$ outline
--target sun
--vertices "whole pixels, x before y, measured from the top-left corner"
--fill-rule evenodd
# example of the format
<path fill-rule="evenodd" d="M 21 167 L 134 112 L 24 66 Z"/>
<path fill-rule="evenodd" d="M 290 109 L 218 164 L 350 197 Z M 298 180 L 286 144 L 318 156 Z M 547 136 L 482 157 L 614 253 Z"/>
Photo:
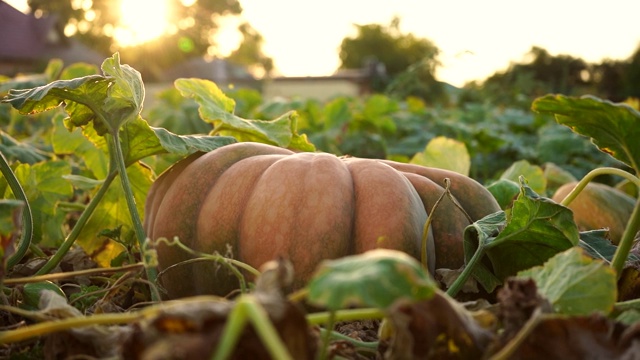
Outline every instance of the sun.
<path fill-rule="evenodd" d="M 114 33 L 117 43 L 124 47 L 139 45 L 154 39 L 164 34 L 168 29 L 168 8 L 166 0 L 124 0 L 120 2 L 120 11 L 121 13 L 120 24 Z"/>

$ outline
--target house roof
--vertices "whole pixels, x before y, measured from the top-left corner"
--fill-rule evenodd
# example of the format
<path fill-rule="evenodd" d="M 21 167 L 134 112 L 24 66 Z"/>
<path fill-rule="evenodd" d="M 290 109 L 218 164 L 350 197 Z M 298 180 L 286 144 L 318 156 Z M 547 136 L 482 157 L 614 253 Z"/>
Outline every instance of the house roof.
<path fill-rule="evenodd" d="M 3 1 L 0 1 L 0 48 L 0 61 L 47 61 L 53 58 L 58 58 L 69 64 L 79 61 L 100 65 L 105 57 L 81 43 L 74 38 L 67 38 L 63 41 L 62 34 L 58 34 L 55 28 L 57 20 L 56 16 L 45 16 L 38 18 L 31 14 L 25 14 Z"/>
<path fill-rule="evenodd" d="M 25 14 L 14 8 L 10 5 L 2 1 L 0 4 L 0 37 L 0 59 L 9 60 L 34 60 L 41 59 L 43 55 L 47 50 L 48 44 L 48 38 L 53 30 L 56 21 L 55 17 L 48 17 L 36 18 L 35 16 Z"/>

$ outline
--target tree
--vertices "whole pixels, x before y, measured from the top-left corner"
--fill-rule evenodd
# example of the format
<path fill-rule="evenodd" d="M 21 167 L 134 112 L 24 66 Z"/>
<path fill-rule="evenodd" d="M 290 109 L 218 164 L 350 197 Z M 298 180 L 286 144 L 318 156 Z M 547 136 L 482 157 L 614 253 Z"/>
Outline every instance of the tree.
<path fill-rule="evenodd" d="M 497 72 L 485 80 L 481 86 L 483 94 L 490 100 L 496 102 L 522 106 L 526 108 L 530 106 L 531 99 L 549 93 L 560 93 L 568 95 L 581 95 L 593 91 L 593 66 L 581 59 L 566 55 L 554 56 L 544 49 L 534 46 L 524 57 L 529 61 L 511 64 L 507 70 L 502 72 Z"/>
<path fill-rule="evenodd" d="M 262 53 L 262 45 L 264 40 L 261 34 L 259 34 L 249 23 L 243 23 L 238 28 L 243 37 L 243 40 L 239 47 L 229 55 L 228 60 L 236 64 L 246 66 L 255 73 L 260 72 L 264 75 L 269 76 L 274 67 L 273 60 Z"/>
<path fill-rule="evenodd" d="M 87 45 L 107 56 L 116 51 L 121 51 L 121 58 L 141 72 L 145 78 L 156 78 L 161 71 L 188 58 L 216 54 L 214 36 L 219 29 L 218 19 L 222 16 L 235 16 L 243 12 L 239 0 L 159 0 L 169 2 L 169 22 L 175 25 L 163 36 L 141 44 L 125 48 L 118 44 L 115 37 L 116 29 L 122 25 L 120 17 L 120 4 L 124 1 L 136 1 L 129 0 L 29 0 L 28 5 L 37 16 L 50 14 L 58 18 L 58 30 L 61 35 L 74 36 Z M 244 52 L 253 51 L 254 59 L 265 66 L 272 66 L 266 57 L 256 55 L 261 54 L 260 43 L 261 36 L 247 24 L 244 28 L 251 36 L 244 35 L 244 39 L 250 43 L 241 45 Z M 248 66 L 249 57 L 243 57 L 244 64 Z"/>
<path fill-rule="evenodd" d="M 430 98 L 438 88 L 443 89 L 436 80 L 434 74 L 439 63 L 437 59 L 440 51 L 435 44 L 428 39 L 416 37 L 415 35 L 402 33 L 399 29 L 400 21 L 399 17 L 394 17 L 388 27 L 379 24 L 355 25 L 357 32 L 356 36 L 343 39 L 339 52 L 341 64 L 340 69 L 360 69 L 376 63 L 384 65 L 387 77 L 377 78 L 378 82 L 374 84 L 374 90 L 382 91 L 400 75 L 407 71 L 418 78 L 411 78 L 419 82 L 412 85 L 412 93 L 402 95 L 416 95 Z"/>
<path fill-rule="evenodd" d="M 640 45 L 629 59 L 625 67 L 623 82 L 624 93 L 625 97 L 631 97 L 640 98 Z"/>

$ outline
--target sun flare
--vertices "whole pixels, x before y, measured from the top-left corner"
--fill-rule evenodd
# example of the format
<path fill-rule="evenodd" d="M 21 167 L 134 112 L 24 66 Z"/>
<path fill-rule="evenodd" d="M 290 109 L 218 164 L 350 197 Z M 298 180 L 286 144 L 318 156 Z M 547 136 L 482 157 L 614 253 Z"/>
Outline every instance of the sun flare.
<path fill-rule="evenodd" d="M 167 2 L 154 0 L 123 0 L 120 5 L 121 17 L 121 21 L 120 25 L 115 32 L 115 37 L 117 42 L 124 47 L 137 45 L 154 39 L 164 34 L 168 28 L 167 16 L 168 12 Z"/>

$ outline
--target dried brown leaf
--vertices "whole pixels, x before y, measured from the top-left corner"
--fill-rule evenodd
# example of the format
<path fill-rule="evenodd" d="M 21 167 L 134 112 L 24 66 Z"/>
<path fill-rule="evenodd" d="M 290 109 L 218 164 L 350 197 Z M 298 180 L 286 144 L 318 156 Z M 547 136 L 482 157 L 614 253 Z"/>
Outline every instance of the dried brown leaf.
<path fill-rule="evenodd" d="M 468 359 L 481 358 L 485 350 L 493 339 L 494 335 L 489 331 L 477 324 L 469 313 L 457 303 L 439 291 L 434 297 L 426 301 L 414 302 L 399 300 L 389 309 L 389 319 L 393 332 L 384 356 L 389 359 Z"/>

